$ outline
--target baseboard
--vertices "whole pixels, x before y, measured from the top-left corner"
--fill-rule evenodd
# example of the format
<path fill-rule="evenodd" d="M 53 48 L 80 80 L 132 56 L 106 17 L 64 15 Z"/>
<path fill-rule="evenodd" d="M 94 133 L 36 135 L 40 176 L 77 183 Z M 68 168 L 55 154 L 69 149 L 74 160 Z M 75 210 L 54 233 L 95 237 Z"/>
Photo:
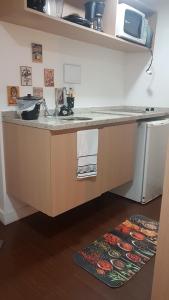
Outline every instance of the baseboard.
<path fill-rule="evenodd" d="M 31 207 L 26 205 L 26 206 L 21 207 L 16 210 L 9 211 L 5 212 L 4 211 L 0 209 L 0 221 L 5 225 L 7 225 L 23 218 L 33 214 L 38 211 Z"/>

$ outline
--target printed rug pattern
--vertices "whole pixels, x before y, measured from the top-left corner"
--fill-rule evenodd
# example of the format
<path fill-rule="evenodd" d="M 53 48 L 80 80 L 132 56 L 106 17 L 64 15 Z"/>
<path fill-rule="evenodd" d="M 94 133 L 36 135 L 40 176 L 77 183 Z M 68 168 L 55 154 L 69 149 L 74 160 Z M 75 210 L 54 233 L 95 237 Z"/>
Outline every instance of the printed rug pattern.
<path fill-rule="evenodd" d="M 85 248 L 74 255 L 74 259 L 77 264 L 110 287 L 115 288 L 120 287 L 129 280 L 154 256 L 156 252 L 158 233 L 159 223 L 144 216 L 138 215 L 134 215 L 122 223 L 113 230 L 105 234 Z"/>

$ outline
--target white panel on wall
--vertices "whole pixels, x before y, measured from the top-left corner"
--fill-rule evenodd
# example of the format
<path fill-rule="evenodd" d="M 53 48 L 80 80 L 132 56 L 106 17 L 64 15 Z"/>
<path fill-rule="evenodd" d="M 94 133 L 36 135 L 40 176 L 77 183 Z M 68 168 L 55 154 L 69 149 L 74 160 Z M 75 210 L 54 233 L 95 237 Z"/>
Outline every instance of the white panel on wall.
<path fill-rule="evenodd" d="M 64 71 L 64 81 L 65 83 L 76 84 L 80 84 L 81 82 L 81 66 L 79 65 L 68 64 L 64 64 L 63 69 L 64 67 L 63 73 Z"/>

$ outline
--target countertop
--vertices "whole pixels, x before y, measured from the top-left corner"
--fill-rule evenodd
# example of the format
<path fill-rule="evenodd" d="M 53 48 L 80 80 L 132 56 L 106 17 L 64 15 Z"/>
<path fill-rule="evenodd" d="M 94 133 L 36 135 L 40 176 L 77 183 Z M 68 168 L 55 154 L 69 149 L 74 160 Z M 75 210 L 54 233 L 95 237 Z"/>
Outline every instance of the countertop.
<path fill-rule="evenodd" d="M 136 122 L 145 120 L 149 119 L 164 118 L 169 117 L 169 108 L 155 108 L 155 111 L 151 112 L 152 111 L 146 112 L 144 107 L 115 107 L 101 107 L 76 109 L 74 115 L 69 117 L 61 117 L 47 116 L 49 117 L 40 116 L 38 120 L 34 120 L 28 121 L 18 118 L 16 112 L 2 112 L 3 123 L 4 122 L 26 126 L 27 126 L 54 131 L 60 131 L 73 129 L 93 127 L 106 126 L 125 123 Z M 91 120 L 68 120 L 73 117 L 91 118 Z"/>

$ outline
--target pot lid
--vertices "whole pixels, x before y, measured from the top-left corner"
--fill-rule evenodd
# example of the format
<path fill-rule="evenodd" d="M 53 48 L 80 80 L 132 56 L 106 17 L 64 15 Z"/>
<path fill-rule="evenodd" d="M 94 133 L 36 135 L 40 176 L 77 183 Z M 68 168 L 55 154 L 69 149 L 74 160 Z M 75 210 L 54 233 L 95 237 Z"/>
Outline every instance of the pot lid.
<path fill-rule="evenodd" d="M 33 101 L 38 101 L 44 98 L 42 97 L 38 97 L 30 95 L 32 94 L 27 94 L 27 96 L 22 97 L 18 97 L 17 100 Z"/>

